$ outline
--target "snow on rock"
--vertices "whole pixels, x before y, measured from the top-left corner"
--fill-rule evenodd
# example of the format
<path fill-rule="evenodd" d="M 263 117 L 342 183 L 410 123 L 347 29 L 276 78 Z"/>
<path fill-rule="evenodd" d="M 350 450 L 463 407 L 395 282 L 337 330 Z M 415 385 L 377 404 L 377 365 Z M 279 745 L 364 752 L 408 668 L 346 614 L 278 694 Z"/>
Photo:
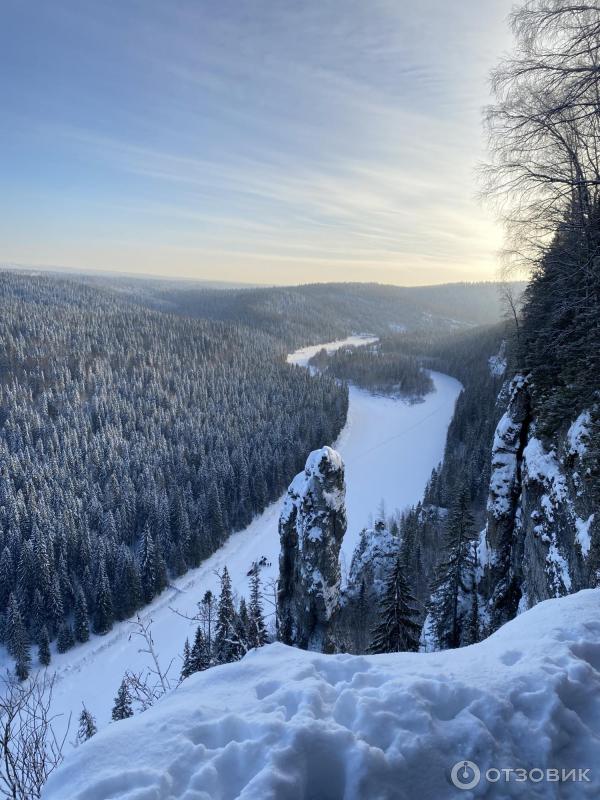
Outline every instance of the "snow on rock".
<path fill-rule="evenodd" d="M 506 349 L 506 341 L 503 339 L 498 353 L 488 359 L 488 365 L 491 375 L 495 377 L 502 377 L 505 373 L 507 368 Z"/>
<path fill-rule="evenodd" d="M 576 539 L 581 549 L 583 556 L 587 558 L 588 557 L 591 545 L 591 540 L 590 529 L 596 515 L 593 512 L 585 521 L 578 517 L 575 518 L 576 529 Z"/>
<path fill-rule="evenodd" d="M 589 437 L 589 428 L 591 417 L 589 411 L 583 411 L 577 418 L 570 427 L 567 434 L 567 440 L 569 447 L 569 451 L 571 455 L 577 455 L 581 458 L 586 454 Z"/>
<path fill-rule="evenodd" d="M 339 556 L 342 540 L 346 531 L 344 464 L 340 455 L 329 446 L 310 453 L 304 470 L 293 479 L 284 501 L 279 524 L 279 532 L 281 545 L 278 606 L 282 640 L 303 648 L 328 650 L 332 621 L 338 608 L 341 579 Z"/>
<path fill-rule="evenodd" d="M 478 575 L 480 592 L 484 601 L 480 618 L 481 632 L 484 636 L 490 628 L 494 629 L 515 615 L 519 592 L 515 590 L 515 582 L 519 580 L 517 560 L 515 556 L 515 528 L 520 517 L 521 473 L 522 455 L 531 420 L 531 399 L 527 377 L 517 374 L 502 393 L 507 395 L 507 409 L 497 426 L 492 447 L 490 481 L 485 532 L 480 538 L 478 549 L 479 563 Z"/>
<path fill-rule="evenodd" d="M 392 564 L 392 559 L 397 556 L 399 548 L 399 537 L 382 522 L 377 522 L 373 528 L 365 529 L 361 532 L 360 539 L 352 559 L 345 594 L 348 598 L 355 598 L 359 593 L 363 580 L 368 591 L 378 596 L 382 594 L 388 578 Z"/>
<path fill-rule="evenodd" d="M 512 381 L 509 389 L 510 397 L 508 408 L 498 423 L 495 433 L 492 451 L 492 459 L 488 505 L 488 512 L 497 519 L 511 514 L 514 504 L 518 462 L 523 430 L 529 412 L 529 400 L 526 379 L 519 374 Z"/>
<path fill-rule="evenodd" d="M 452 800 L 456 798 L 531 798 L 539 800 L 597 798 L 600 792 L 600 590 L 587 590 L 560 599 L 545 601 L 512 621 L 480 644 L 445 652 L 372 656 L 324 655 L 275 644 L 250 653 L 242 661 L 197 673 L 146 713 L 112 725 L 72 752 L 44 787 L 43 800 L 302 800 L 414 800 Z M 467 758 L 477 764 L 483 777 L 476 789 L 460 792 L 449 782 L 453 765 Z M 536 770 L 536 780 L 486 782 L 488 769 Z M 588 770 L 588 781 L 540 782 L 539 770 Z"/>
<path fill-rule="evenodd" d="M 572 590 L 572 581 L 566 547 L 560 534 L 562 526 L 558 520 L 559 511 L 561 522 L 566 518 L 571 522 L 572 517 L 566 480 L 555 450 L 547 451 L 541 441 L 532 434 L 523 453 L 523 479 L 525 500 L 532 499 L 536 508 L 530 516 L 534 523 L 532 534 L 547 548 L 544 567 L 546 587 L 543 596 L 558 597 Z M 542 583 L 543 575 L 535 567 L 534 553 L 541 551 L 538 543 L 525 540 L 526 563 L 525 569 L 530 575 L 529 582 Z"/>
<path fill-rule="evenodd" d="M 546 451 L 541 441 L 533 435 L 529 440 L 523 452 L 524 466 L 526 473 L 525 481 L 536 481 L 545 485 L 548 490 L 547 496 L 552 505 L 564 501 L 567 496 L 566 483 L 557 458 L 555 451 Z"/>

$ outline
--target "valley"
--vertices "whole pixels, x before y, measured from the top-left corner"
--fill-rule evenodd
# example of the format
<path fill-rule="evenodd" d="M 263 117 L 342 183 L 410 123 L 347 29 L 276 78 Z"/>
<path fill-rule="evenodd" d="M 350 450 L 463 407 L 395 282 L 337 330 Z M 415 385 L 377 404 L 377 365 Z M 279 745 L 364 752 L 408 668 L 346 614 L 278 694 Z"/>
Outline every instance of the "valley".
<path fill-rule="evenodd" d="M 352 386 L 349 391 L 349 408 L 347 421 L 335 445 L 343 456 L 346 465 L 348 528 L 341 552 L 342 576 L 346 575 L 361 528 L 368 526 L 382 501 L 389 512 L 419 502 L 433 467 L 442 459 L 446 434 L 461 387 L 458 381 L 440 373 L 432 373 L 435 389 L 421 404 L 410 404 L 394 399 L 376 396 Z M 206 590 L 218 591 L 218 574 L 226 565 L 231 575 L 234 591 L 247 597 L 249 586 L 248 572 L 253 562 L 265 557 L 267 565 L 260 570 L 266 593 L 277 577 L 279 550 L 278 521 L 283 497 L 272 504 L 243 530 L 232 534 L 222 546 L 199 567 L 172 582 L 166 590 L 139 613 L 143 619 L 152 621 L 152 634 L 163 669 L 174 659 L 169 675 L 176 683 L 181 666 L 179 655 L 186 636 L 193 637 L 195 625 L 180 615 L 194 616 L 197 604 Z M 62 654 L 53 654 L 52 667 L 56 672 L 53 707 L 64 725 L 70 715 L 76 721 L 83 701 L 101 728 L 109 722 L 113 699 L 125 670 L 142 670 L 148 663 L 148 656 L 138 652 L 140 644 L 129 621 L 116 623 L 111 632 L 102 637 L 93 636 L 90 641 Z M 321 345 L 298 350 L 288 356 L 288 362 L 304 367 Z M 364 343 L 366 338 L 352 338 L 326 344 L 327 348 Z M 265 602 L 265 617 L 272 618 L 273 606 Z"/>

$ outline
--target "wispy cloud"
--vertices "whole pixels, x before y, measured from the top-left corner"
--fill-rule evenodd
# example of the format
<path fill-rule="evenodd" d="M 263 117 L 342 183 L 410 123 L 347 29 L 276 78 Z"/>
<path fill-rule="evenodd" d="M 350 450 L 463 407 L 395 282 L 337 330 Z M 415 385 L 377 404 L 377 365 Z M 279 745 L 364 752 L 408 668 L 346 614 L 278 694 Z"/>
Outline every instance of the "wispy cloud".
<path fill-rule="evenodd" d="M 251 5 L 226 3 L 209 7 L 181 0 L 168 6 L 151 1 L 129 8 L 61 1 L 53 23 L 56 49 L 79 33 L 78 45 L 60 53 L 62 84 L 51 86 L 38 114 L 34 107 L 44 82 L 20 76 L 22 95 L 10 97 L 6 116 L 15 122 L 12 150 L 23 161 L 32 153 L 44 167 L 35 175 L 26 169 L 12 181 L 20 195 L 0 224 L 6 259 L 71 263 L 173 274 L 265 280 L 299 280 L 378 279 L 413 283 L 493 276 L 499 235 L 495 224 L 474 201 L 473 167 L 483 151 L 477 110 L 486 100 L 486 71 L 505 40 L 502 18 L 511 4 L 502 0 L 491 9 L 471 0 L 457 6 L 431 0 L 421 3 L 343 0 L 288 4 L 259 0 Z M 26 242 L 24 213 L 41 235 Z"/>

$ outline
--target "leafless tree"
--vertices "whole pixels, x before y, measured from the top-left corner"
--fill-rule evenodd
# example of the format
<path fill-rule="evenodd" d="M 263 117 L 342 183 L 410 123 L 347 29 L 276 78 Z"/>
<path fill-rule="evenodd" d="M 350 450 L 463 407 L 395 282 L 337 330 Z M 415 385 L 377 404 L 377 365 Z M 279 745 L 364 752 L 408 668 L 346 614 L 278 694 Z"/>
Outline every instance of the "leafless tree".
<path fill-rule="evenodd" d="M 142 712 L 151 706 L 162 696 L 174 687 L 169 675 L 173 662 L 173 658 L 165 669 L 161 664 L 152 635 L 152 619 L 144 620 L 137 614 L 136 620 L 133 624 L 133 630 L 129 638 L 138 637 L 142 643 L 138 652 L 148 656 L 149 664 L 141 670 L 137 672 L 129 670 L 125 673 L 125 679 L 131 694 L 132 700 L 137 703 Z"/>
<path fill-rule="evenodd" d="M 58 715 L 53 715 L 51 709 L 54 678 L 42 673 L 21 684 L 11 677 L 4 678 L 0 698 L 0 795 L 11 800 L 33 800 L 40 797 L 42 788 L 48 777 L 61 762 L 64 745 L 67 738 L 70 720 L 63 735 L 59 737 L 54 727 Z"/>
<path fill-rule="evenodd" d="M 600 199 L 600 5 L 593 2 L 573 2 L 569 0 L 530 0 L 510 16 L 516 43 L 514 55 L 504 59 L 492 75 L 492 85 L 497 101 L 487 110 L 486 117 L 492 159 L 483 169 L 484 193 L 495 200 L 507 227 L 509 239 L 506 255 L 508 267 L 535 268 L 559 228 L 569 226 L 585 235 L 592 230 Z M 595 268 L 596 248 L 594 239 L 587 258 L 578 258 L 578 268 L 589 273 L 592 281 Z"/>

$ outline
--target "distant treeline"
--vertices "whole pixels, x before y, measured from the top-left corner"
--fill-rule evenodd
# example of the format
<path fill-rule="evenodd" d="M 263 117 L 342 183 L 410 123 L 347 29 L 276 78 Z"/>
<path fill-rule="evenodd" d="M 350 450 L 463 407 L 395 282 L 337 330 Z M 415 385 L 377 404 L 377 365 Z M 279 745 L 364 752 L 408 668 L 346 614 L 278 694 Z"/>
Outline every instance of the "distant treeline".
<path fill-rule="evenodd" d="M 447 331 L 500 321 L 505 310 L 500 283 L 461 283 L 419 287 L 401 287 L 377 284 L 341 283 L 314 284 L 288 287 L 208 289 L 198 284 L 101 276 L 85 279 L 103 287 L 113 287 L 136 303 L 162 310 L 193 317 L 238 323 L 269 334 L 286 343 L 287 349 L 343 338 L 353 333 L 370 333 L 383 336 L 398 327 L 412 331 Z M 519 297 L 525 284 L 515 283 L 511 285 L 514 296 Z"/>

